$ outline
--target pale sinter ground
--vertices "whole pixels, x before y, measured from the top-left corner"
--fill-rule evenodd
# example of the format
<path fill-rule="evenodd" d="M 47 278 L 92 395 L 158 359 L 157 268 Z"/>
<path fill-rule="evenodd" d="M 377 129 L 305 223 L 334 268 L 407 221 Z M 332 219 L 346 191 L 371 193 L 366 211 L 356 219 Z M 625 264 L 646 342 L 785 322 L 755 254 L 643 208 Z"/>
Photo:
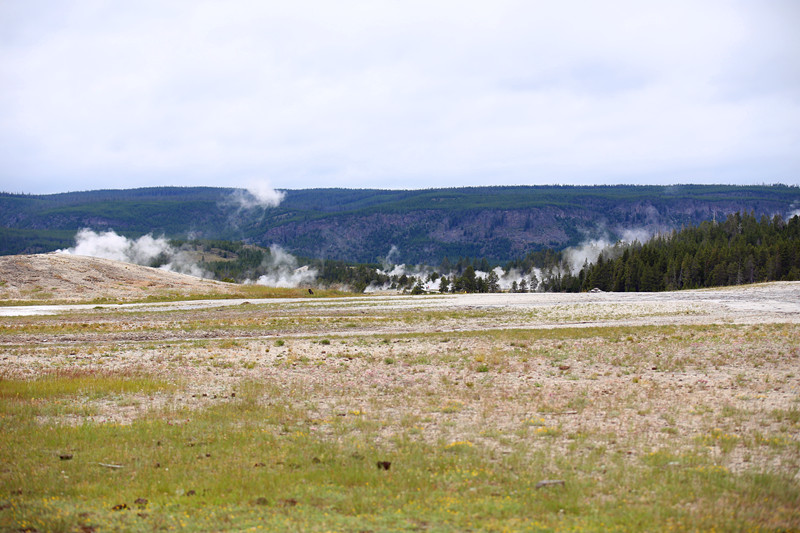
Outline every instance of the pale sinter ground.
<path fill-rule="evenodd" d="M 175 392 L 85 402 L 81 412 L 62 415 L 58 421 L 72 424 L 87 419 L 127 423 L 151 409 L 187 406 L 194 408 L 230 400 L 249 383 L 257 383 L 266 402 L 271 398 L 290 399 L 316 435 L 329 439 L 354 438 L 341 432 L 337 420 L 349 420 L 365 437 L 390 450 L 394 439 L 408 437 L 444 445 L 464 440 L 502 455 L 521 443 L 531 449 L 554 444 L 565 454 L 625 454 L 634 462 L 660 450 L 704 449 L 720 467 L 735 471 L 764 469 L 789 473 L 800 482 L 800 428 L 796 415 L 800 403 L 800 283 L 779 283 L 729 289 L 651 294 L 515 294 L 412 297 L 362 297 L 324 300 L 222 301 L 188 305 L 180 303 L 74 310 L 51 316 L 2 318 L 2 371 L 5 378 L 30 378 L 54 372 L 100 372 L 157 375 L 177 384 Z"/>

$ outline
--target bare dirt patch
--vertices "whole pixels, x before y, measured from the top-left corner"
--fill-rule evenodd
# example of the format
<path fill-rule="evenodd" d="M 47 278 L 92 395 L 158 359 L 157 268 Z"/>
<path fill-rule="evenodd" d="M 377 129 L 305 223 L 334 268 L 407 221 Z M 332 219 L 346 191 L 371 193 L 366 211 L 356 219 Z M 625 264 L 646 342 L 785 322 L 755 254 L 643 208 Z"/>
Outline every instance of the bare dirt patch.
<path fill-rule="evenodd" d="M 6 256 L 0 257 L 0 300 L 40 300 L 77 301 L 105 298 L 119 300 L 141 299 L 150 296 L 181 293 L 221 293 L 234 292 L 235 285 L 208 280 L 162 270 L 98 258 L 54 253 L 47 254 Z"/>

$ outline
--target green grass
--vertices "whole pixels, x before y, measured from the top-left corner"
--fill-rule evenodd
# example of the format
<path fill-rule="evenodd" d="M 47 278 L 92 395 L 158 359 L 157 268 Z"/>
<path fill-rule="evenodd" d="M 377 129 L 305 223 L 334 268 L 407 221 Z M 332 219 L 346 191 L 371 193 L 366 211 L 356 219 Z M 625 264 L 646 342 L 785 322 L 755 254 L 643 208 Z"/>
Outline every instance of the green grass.
<path fill-rule="evenodd" d="M 350 293 L 338 290 L 324 289 L 315 289 L 314 295 L 309 294 L 306 288 L 280 288 L 257 285 L 244 285 L 232 284 L 230 292 L 217 292 L 201 293 L 163 292 L 140 298 L 131 298 L 117 299 L 104 297 L 82 300 L 55 298 L 51 294 L 40 291 L 31 293 L 34 298 L 26 299 L 0 299 L 0 306 L 52 305 L 69 304 L 95 304 L 140 303 L 156 303 L 182 301 L 201 300 L 238 299 L 244 298 L 263 299 L 304 298 L 335 298 L 354 295 Z"/>
<path fill-rule="evenodd" d="M 370 333 L 370 321 L 348 310 L 304 316 L 301 308 L 254 305 L 202 311 L 157 313 L 150 323 L 144 314 L 100 311 L 41 318 L 21 317 L 3 322 L 10 332 L 95 322 L 112 333 L 109 337 L 56 337 L 47 343 L 13 339 L 2 345 L 9 364 L 0 385 L 0 531 L 243 531 L 579 531 L 691 530 L 696 531 L 797 530 L 800 526 L 800 489 L 796 483 L 800 395 L 796 394 L 797 324 L 504 329 L 458 332 Z M 158 329 L 197 331 L 201 338 L 157 340 Z M 294 335 L 275 339 L 270 320 L 275 314 Z M 119 331 L 137 331 L 145 324 L 143 340 L 115 341 Z M 239 335 L 259 320 L 268 334 L 251 339 Z M 113 410 L 127 412 L 126 423 L 96 422 Z M 367 332 L 345 335 L 339 330 L 352 321 Z M 541 480 L 563 480 L 565 484 L 536 488 Z M 408 315 L 387 310 L 382 319 Z M 469 319 L 482 323 L 487 317 L 475 312 Z M 377 468 L 379 460 L 392 463 L 388 470 Z M 162 378 L 145 373 L 151 364 Z"/>
<path fill-rule="evenodd" d="M 133 393 L 148 394 L 164 390 L 172 390 L 174 386 L 164 381 L 144 376 L 137 377 L 98 372 L 66 370 L 45 375 L 32 380 L 6 379 L 0 378 L 0 400 L 26 400 L 49 399 L 61 396 L 80 396 L 94 398 L 105 396 L 111 394 L 128 394 Z"/>
<path fill-rule="evenodd" d="M 283 397 L 266 405 L 254 394 L 255 386 L 236 401 L 201 411 L 156 411 L 128 426 L 88 423 L 76 427 L 41 425 L 25 417 L 4 417 L 0 453 L 4 469 L 0 481 L 0 528 L 5 530 L 80 531 L 82 526 L 108 530 L 148 531 L 166 529 L 197 531 L 237 531 L 260 527 L 266 530 L 430 530 L 434 531 L 495 530 L 634 530 L 691 524 L 695 529 L 736 530 L 762 526 L 777 527 L 796 514 L 800 491 L 789 475 L 763 473 L 738 475 L 716 466 L 708 455 L 663 451 L 640 460 L 596 452 L 567 458 L 547 439 L 532 453 L 521 445 L 502 455 L 470 441 L 428 443 L 410 438 L 397 439 L 391 446 L 374 444 L 374 434 L 332 441 L 315 436 L 313 425 Z M 543 479 L 564 479 L 564 486 L 534 488 Z M 351 435 L 358 416 L 338 420 Z M 379 460 L 392 462 L 389 470 L 376 468 Z M 71 461 L 58 458 L 64 452 L 72 455 Z"/>

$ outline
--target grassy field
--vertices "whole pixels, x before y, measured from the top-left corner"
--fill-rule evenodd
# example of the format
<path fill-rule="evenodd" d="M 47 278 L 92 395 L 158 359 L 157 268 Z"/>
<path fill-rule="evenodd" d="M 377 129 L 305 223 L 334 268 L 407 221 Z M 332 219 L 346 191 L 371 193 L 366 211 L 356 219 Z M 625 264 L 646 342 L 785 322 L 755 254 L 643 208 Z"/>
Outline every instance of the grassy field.
<path fill-rule="evenodd" d="M 2 318 L 0 394 L 0 529 L 7 531 L 671 531 L 790 531 L 800 529 L 800 324 L 703 324 L 704 309 L 683 302 L 671 309 L 567 306 L 521 311 L 512 309 L 389 308 L 337 299 L 313 305 L 270 302 L 213 309 L 128 312 L 101 309 L 50 316 Z M 619 321 L 629 315 L 663 317 L 671 314 L 695 319 L 695 324 L 630 325 Z M 586 327 L 511 328 L 519 318 L 544 325 L 590 319 L 598 322 Z"/>

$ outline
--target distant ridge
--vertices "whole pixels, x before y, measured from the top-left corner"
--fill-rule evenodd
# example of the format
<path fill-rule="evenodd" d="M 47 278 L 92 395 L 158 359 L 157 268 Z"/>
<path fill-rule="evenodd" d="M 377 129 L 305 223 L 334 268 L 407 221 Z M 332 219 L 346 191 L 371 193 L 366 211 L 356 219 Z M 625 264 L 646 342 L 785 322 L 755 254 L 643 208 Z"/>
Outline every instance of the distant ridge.
<path fill-rule="evenodd" d="M 0 254 L 44 252 L 70 246 L 78 229 L 88 227 L 98 231 L 109 229 L 133 238 L 148 233 L 175 238 L 227 239 L 268 246 L 276 243 L 292 253 L 306 257 L 377 263 L 395 247 L 397 262 L 438 264 L 443 257 L 485 257 L 493 261 L 506 261 L 546 247 L 560 249 L 596 236 L 618 237 L 623 230 L 665 231 L 736 212 L 752 212 L 757 216 L 787 216 L 800 208 L 800 187 L 781 185 L 743 186 L 711 185 L 639 186 L 598 186 L 502 186 L 415 190 L 325 189 L 286 190 L 285 200 L 276 208 L 246 208 L 236 202 L 237 189 L 202 187 L 170 187 L 76 192 L 46 195 L 0 194 Z"/>

